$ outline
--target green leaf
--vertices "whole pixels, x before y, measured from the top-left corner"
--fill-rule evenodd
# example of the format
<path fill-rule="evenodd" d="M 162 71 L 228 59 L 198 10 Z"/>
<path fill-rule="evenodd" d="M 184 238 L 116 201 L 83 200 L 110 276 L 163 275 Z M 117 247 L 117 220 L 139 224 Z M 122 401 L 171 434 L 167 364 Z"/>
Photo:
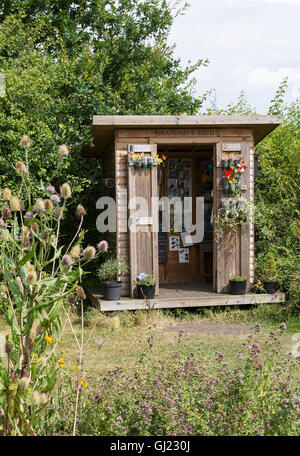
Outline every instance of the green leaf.
<path fill-rule="evenodd" d="M 31 260 L 31 259 L 34 255 L 34 251 L 36 247 L 36 244 L 34 244 L 34 245 L 30 252 L 28 252 L 20 261 L 19 260 L 17 264 L 19 267 L 24 266 L 27 262 L 27 261 Z"/>

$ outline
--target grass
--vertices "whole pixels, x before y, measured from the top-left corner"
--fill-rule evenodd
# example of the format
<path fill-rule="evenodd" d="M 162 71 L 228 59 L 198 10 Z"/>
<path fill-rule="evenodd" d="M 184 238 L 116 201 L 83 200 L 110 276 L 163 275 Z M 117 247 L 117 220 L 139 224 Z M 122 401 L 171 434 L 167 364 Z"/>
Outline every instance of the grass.
<path fill-rule="evenodd" d="M 147 357 L 148 362 L 154 363 L 161 359 L 171 359 L 175 352 L 186 354 L 199 350 L 208 360 L 213 369 L 215 362 L 215 352 L 222 352 L 228 364 L 234 364 L 235 358 L 242 346 L 247 340 L 248 335 L 213 335 L 209 336 L 198 333 L 192 333 L 184 332 L 180 343 L 178 343 L 178 331 L 169 332 L 165 328 L 183 323 L 208 321 L 222 323 L 238 323 L 250 326 L 260 322 L 262 331 L 257 335 L 260 340 L 266 339 L 269 331 L 278 329 L 280 323 L 285 322 L 287 326 L 282 349 L 283 354 L 291 350 L 293 345 L 292 338 L 293 334 L 300 332 L 300 322 L 298 316 L 289 316 L 283 307 L 277 305 L 267 306 L 255 307 L 248 309 L 214 309 L 194 311 L 161 311 L 161 310 L 126 312 L 103 314 L 96 309 L 90 308 L 85 312 L 85 329 L 84 333 L 85 343 L 84 367 L 88 369 L 91 374 L 96 375 L 120 365 L 130 371 L 135 369 Z M 63 356 L 66 366 L 70 367 L 76 363 L 78 352 L 71 329 L 67 328 L 57 351 L 58 356 Z M 80 318 L 74 313 L 72 319 L 77 337 L 80 338 Z M 116 316 L 119 321 L 118 329 L 113 329 L 113 322 Z M 104 339 L 104 345 L 100 341 L 101 348 L 97 345 L 100 339 Z M 149 342 L 153 342 L 153 347 L 149 348 Z"/>

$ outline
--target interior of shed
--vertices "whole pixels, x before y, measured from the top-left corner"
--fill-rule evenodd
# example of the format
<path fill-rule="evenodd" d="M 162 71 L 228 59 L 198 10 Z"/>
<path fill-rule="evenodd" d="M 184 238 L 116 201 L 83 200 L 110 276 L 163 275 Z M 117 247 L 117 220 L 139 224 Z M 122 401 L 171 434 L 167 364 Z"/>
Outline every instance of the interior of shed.
<path fill-rule="evenodd" d="M 169 293 L 180 295 L 187 295 L 192 296 L 200 291 L 212 292 L 213 270 L 213 230 L 212 221 L 213 199 L 213 146 L 209 145 L 159 145 L 157 154 L 166 156 L 165 166 L 159 168 L 158 181 L 159 197 L 165 196 L 169 197 L 180 197 L 183 202 L 183 197 L 192 197 L 192 206 L 193 210 L 192 223 L 196 224 L 196 197 L 204 197 L 204 237 L 202 241 L 190 244 L 190 238 L 185 236 L 185 230 L 181 233 L 176 231 L 174 220 L 174 207 L 170 206 L 170 232 L 162 232 L 162 216 L 160 212 L 160 222 L 158 240 L 159 273 L 160 297 L 168 297 Z M 183 228 L 188 224 L 187 220 L 182 219 Z"/>

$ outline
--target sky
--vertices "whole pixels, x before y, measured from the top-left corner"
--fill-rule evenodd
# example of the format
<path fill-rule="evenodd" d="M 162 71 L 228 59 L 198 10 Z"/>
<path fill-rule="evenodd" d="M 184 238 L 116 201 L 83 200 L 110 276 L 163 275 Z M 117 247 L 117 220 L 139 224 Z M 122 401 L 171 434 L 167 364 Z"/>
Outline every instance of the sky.
<path fill-rule="evenodd" d="M 207 90 L 216 89 L 218 107 L 224 107 L 236 100 L 243 89 L 251 106 L 255 107 L 258 113 L 263 114 L 267 113 L 269 104 L 284 77 L 288 75 L 289 85 L 286 97 L 286 101 L 290 102 L 300 96 L 300 0 L 188 0 L 191 6 L 183 16 L 178 16 L 175 20 L 169 39 L 169 44 L 176 44 L 175 56 L 180 57 L 183 63 L 187 64 L 189 60 L 193 63 L 200 58 L 208 58 L 210 62 L 208 66 L 200 68 L 195 74 L 197 80 L 196 95 L 201 95 Z"/>

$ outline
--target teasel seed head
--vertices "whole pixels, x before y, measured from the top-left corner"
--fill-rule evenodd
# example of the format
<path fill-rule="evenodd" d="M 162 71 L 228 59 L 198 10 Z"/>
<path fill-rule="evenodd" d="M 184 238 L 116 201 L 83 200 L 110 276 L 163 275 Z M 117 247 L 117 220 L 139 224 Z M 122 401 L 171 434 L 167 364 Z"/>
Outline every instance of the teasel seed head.
<path fill-rule="evenodd" d="M 106 240 L 102 240 L 97 246 L 98 250 L 101 252 L 107 252 L 108 248 L 108 242 Z"/>
<path fill-rule="evenodd" d="M 62 198 L 66 199 L 70 198 L 72 194 L 70 185 L 68 183 L 64 183 L 61 187 L 60 190 L 60 194 Z"/>
<path fill-rule="evenodd" d="M 49 232 L 50 231 L 46 230 L 44 232 L 44 239 L 48 239 L 49 237 Z"/>
<path fill-rule="evenodd" d="M 73 293 L 69 293 L 67 296 L 67 300 L 69 304 L 73 304 L 74 302 L 74 295 Z"/>
<path fill-rule="evenodd" d="M 83 288 L 80 286 L 78 286 L 76 290 L 77 298 L 81 300 L 85 300 L 86 299 L 86 295 Z"/>
<path fill-rule="evenodd" d="M 1 233 L 1 237 L 4 242 L 5 242 L 9 241 L 10 235 L 9 231 L 6 229 L 4 229 Z"/>
<path fill-rule="evenodd" d="M 44 202 L 44 204 L 46 211 L 51 212 L 53 209 L 53 205 L 51 201 L 49 200 L 51 199 L 45 199 Z"/>
<path fill-rule="evenodd" d="M 26 280 L 29 285 L 34 285 L 37 279 L 37 275 L 35 271 L 33 270 L 29 272 L 28 273 L 26 277 Z"/>
<path fill-rule="evenodd" d="M 56 220 L 57 218 L 57 220 L 61 218 L 62 218 L 63 214 L 63 212 L 61 208 L 57 207 L 54 211 L 54 216 Z"/>
<path fill-rule="evenodd" d="M 26 165 L 22 162 L 17 162 L 15 165 L 16 171 L 20 174 L 26 174 L 28 171 Z"/>
<path fill-rule="evenodd" d="M 21 277 L 19 276 L 17 276 L 16 279 L 17 284 L 22 294 L 23 292 L 24 294 L 24 288 Z"/>
<path fill-rule="evenodd" d="M 33 213 L 29 211 L 30 212 L 26 212 L 24 216 L 24 219 L 27 221 L 31 221 L 33 218 Z"/>
<path fill-rule="evenodd" d="M 29 386 L 30 382 L 30 377 L 21 377 L 19 380 L 19 384 L 20 388 L 21 388 L 25 390 L 27 390 Z"/>
<path fill-rule="evenodd" d="M 55 192 L 55 187 L 51 185 L 50 185 L 46 187 L 46 192 L 50 194 L 56 193 Z"/>
<path fill-rule="evenodd" d="M 38 391 L 33 391 L 32 396 L 32 401 L 33 405 L 40 405 L 40 395 Z"/>
<path fill-rule="evenodd" d="M 69 155 L 69 151 L 67 146 L 64 144 L 63 144 L 59 146 L 58 151 L 59 156 L 64 157 L 68 156 Z"/>
<path fill-rule="evenodd" d="M 70 255 L 71 253 L 71 255 L 74 259 L 78 259 L 80 256 L 81 250 L 79 245 L 75 245 L 71 250 Z"/>
<path fill-rule="evenodd" d="M 32 265 L 30 261 L 27 261 L 25 265 L 28 271 L 28 272 L 33 271 L 35 270 L 35 266 L 33 264 Z"/>
<path fill-rule="evenodd" d="M 10 200 L 10 208 L 11 212 L 17 212 L 21 210 L 21 204 L 19 198 L 15 197 L 12 197 Z"/>
<path fill-rule="evenodd" d="M 9 207 L 6 203 L 2 208 L 2 215 L 3 219 L 10 218 L 11 218 L 11 212 Z"/>
<path fill-rule="evenodd" d="M 91 246 L 89 246 L 85 248 L 83 252 L 83 255 L 86 260 L 90 260 L 95 256 L 96 252 L 96 251 L 95 247 Z"/>
<path fill-rule="evenodd" d="M 23 149 L 27 149 L 29 148 L 31 143 L 30 139 L 28 135 L 24 134 L 21 139 L 21 147 L 25 148 Z"/>
<path fill-rule="evenodd" d="M 60 195 L 54 194 L 51 196 L 51 202 L 55 204 L 61 203 L 60 202 L 61 200 L 59 196 Z"/>
<path fill-rule="evenodd" d="M 42 199 L 38 199 L 35 204 L 34 209 L 33 207 L 34 212 L 41 213 L 39 212 L 44 212 L 45 210 L 45 204 L 43 200 Z"/>
<path fill-rule="evenodd" d="M 33 230 L 35 234 L 39 234 L 39 227 L 36 221 L 32 226 L 32 230 Z"/>
<path fill-rule="evenodd" d="M 71 256 L 72 255 L 66 254 L 62 257 L 62 264 L 65 266 L 71 266 L 73 262 L 73 260 Z"/>
<path fill-rule="evenodd" d="M 11 196 L 11 192 L 10 189 L 6 188 L 5 188 L 3 192 L 3 199 L 7 201 L 9 201 L 10 200 L 12 195 Z"/>
<path fill-rule="evenodd" d="M 80 204 L 78 204 L 76 210 L 76 214 L 81 217 L 86 215 L 87 212 L 86 211 L 84 207 Z"/>

